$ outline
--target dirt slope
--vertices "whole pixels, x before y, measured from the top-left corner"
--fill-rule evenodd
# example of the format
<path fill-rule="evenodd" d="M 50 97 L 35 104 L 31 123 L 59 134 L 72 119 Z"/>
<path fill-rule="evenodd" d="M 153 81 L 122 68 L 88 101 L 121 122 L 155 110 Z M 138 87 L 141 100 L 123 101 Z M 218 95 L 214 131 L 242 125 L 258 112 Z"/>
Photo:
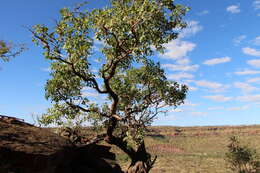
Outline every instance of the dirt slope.
<path fill-rule="evenodd" d="M 0 116 L 0 173 L 98 173 L 121 172 L 120 168 L 115 162 L 115 154 L 110 152 L 110 147 L 93 144 L 77 146 L 73 145 L 67 140 L 53 133 L 48 129 L 36 127 L 15 118 L 4 116 Z"/>

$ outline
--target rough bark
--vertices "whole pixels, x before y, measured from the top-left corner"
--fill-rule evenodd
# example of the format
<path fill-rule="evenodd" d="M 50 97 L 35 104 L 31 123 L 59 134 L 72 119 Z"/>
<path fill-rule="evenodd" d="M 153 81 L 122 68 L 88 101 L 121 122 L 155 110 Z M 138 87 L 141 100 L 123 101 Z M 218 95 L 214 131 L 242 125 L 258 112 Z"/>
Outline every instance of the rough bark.
<path fill-rule="evenodd" d="M 144 140 L 140 145 L 135 153 L 134 157 L 133 157 L 130 165 L 126 173 L 148 173 L 151 169 L 153 166 L 155 162 L 157 157 L 154 158 L 154 160 L 151 160 L 151 156 L 150 155 L 146 150 Z"/>

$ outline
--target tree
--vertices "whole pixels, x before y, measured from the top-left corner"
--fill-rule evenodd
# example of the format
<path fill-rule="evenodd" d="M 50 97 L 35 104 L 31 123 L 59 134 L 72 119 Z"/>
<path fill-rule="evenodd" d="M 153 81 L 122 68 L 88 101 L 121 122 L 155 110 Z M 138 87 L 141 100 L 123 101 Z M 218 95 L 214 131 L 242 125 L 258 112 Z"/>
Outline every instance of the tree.
<path fill-rule="evenodd" d="M 186 96 L 187 86 L 181 85 L 176 82 L 167 80 L 165 73 L 158 62 L 152 59 L 156 52 L 163 53 L 165 43 L 177 38 L 177 31 L 186 26 L 182 18 L 187 11 L 186 7 L 174 4 L 173 0 L 111 0 L 108 7 L 101 9 L 96 9 L 83 13 L 79 8 L 71 11 L 65 8 L 60 11 L 61 19 L 57 21 L 54 30 L 50 31 L 48 27 L 41 25 L 34 26 L 31 30 L 35 43 L 43 46 L 45 58 L 51 61 L 51 78 L 47 82 L 45 87 L 46 93 L 46 98 L 52 101 L 53 105 L 42 117 L 41 122 L 47 125 L 52 123 L 61 124 L 64 119 L 73 119 L 82 116 L 93 121 L 95 125 L 102 124 L 107 132 L 102 136 L 106 142 L 117 146 L 131 158 L 131 164 L 126 172 L 149 172 L 155 161 L 146 150 L 144 140 L 144 133 L 147 126 L 151 124 L 156 117 L 163 113 L 170 107 L 175 107 L 183 103 Z M 98 94 L 106 96 L 108 100 L 98 103 L 94 103 L 83 94 L 86 88 L 93 88 Z M 99 50 L 100 64 L 98 73 L 92 71 L 96 55 L 93 50 L 94 42 L 93 36 L 97 40 L 102 42 L 103 46 Z"/>
<path fill-rule="evenodd" d="M 226 154 L 226 160 L 228 164 L 230 169 L 234 172 L 239 173 L 259 173 L 260 171 L 260 162 L 259 157 L 257 154 L 256 150 L 246 145 L 241 144 L 241 143 L 236 136 L 232 136 L 231 138 L 230 136 L 230 143 L 228 146 L 228 151 Z"/>
<path fill-rule="evenodd" d="M 0 58 L 5 61 L 8 61 L 9 58 L 8 58 L 7 54 L 10 52 L 11 46 L 6 43 L 5 41 L 1 40 L 0 41 Z"/>
<path fill-rule="evenodd" d="M 10 61 L 8 60 L 12 57 L 14 57 L 18 55 L 23 51 L 25 50 L 25 46 L 23 45 L 15 46 L 10 43 L 7 42 L 3 40 L 0 40 L 0 59 L 2 59 L 4 61 Z"/>

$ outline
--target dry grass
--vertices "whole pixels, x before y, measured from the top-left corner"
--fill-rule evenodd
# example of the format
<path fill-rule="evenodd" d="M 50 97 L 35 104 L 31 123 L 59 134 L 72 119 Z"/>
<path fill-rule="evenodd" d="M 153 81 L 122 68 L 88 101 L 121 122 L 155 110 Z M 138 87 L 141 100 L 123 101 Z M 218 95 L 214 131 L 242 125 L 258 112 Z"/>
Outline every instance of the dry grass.
<path fill-rule="evenodd" d="M 227 146 L 229 142 L 229 136 L 236 135 L 240 136 L 241 141 L 246 143 L 255 148 L 260 152 L 260 125 L 256 126 L 235 126 L 207 127 L 184 127 L 180 128 L 174 127 L 152 127 L 152 132 L 145 139 L 147 148 L 150 153 L 158 156 L 157 162 L 151 172 L 154 173 L 232 173 L 228 169 L 224 158 L 227 151 Z M 127 156 L 115 148 L 114 149 L 117 154 L 117 158 L 126 168 L 129 163 Z"/>
<path fill-rule="evenodd" d="M 210 126 L 196 127 L 172 127 L 168 126 L 162 127 L 150 127 L 151 131 L 145 138 L 146 145 L 147 149 L 153 156 L 157 155 L 158 157 L 153 169 L 152 169 L 151 173 L 232 173 L 228 169 L 225 160 L 225 154 L 227 151 L 227 146 L 229 142 L 229 136 L 236 135 L 240 137 L 241 142 L 248 144 L 253 148 L 257 149 L 260 155 L 260 125 L 255 125 L 253 126 L 218 126 L 214 127 Z M 112 152 L 116 153 L 117 160 L 123 168 L 127 168 L 130 163 L 130 161 L 126 154 L 116 147 L 112 146 Z M 84 133 L 86 136 L 93 136 L 93 133 L 88 127 Z"/>

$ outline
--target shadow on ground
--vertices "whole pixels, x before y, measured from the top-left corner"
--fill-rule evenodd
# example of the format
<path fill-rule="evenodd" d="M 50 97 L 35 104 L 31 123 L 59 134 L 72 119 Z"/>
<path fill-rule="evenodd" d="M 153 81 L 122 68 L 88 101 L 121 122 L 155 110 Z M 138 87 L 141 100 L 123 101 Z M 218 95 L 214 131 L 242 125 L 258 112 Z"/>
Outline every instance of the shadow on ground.
<path fill-rule="evenodd" d="M 48 129 L 36 127 L 13 117 L 0 116 L 0 173 L 105 173 L 121 173 L 122 171 L 115 161 L 115 154 L 110 152 L 111 147 L 100 145 L 92 144 L 76 146 L 71 143 L 67 140 L 55 134 Z"/>

